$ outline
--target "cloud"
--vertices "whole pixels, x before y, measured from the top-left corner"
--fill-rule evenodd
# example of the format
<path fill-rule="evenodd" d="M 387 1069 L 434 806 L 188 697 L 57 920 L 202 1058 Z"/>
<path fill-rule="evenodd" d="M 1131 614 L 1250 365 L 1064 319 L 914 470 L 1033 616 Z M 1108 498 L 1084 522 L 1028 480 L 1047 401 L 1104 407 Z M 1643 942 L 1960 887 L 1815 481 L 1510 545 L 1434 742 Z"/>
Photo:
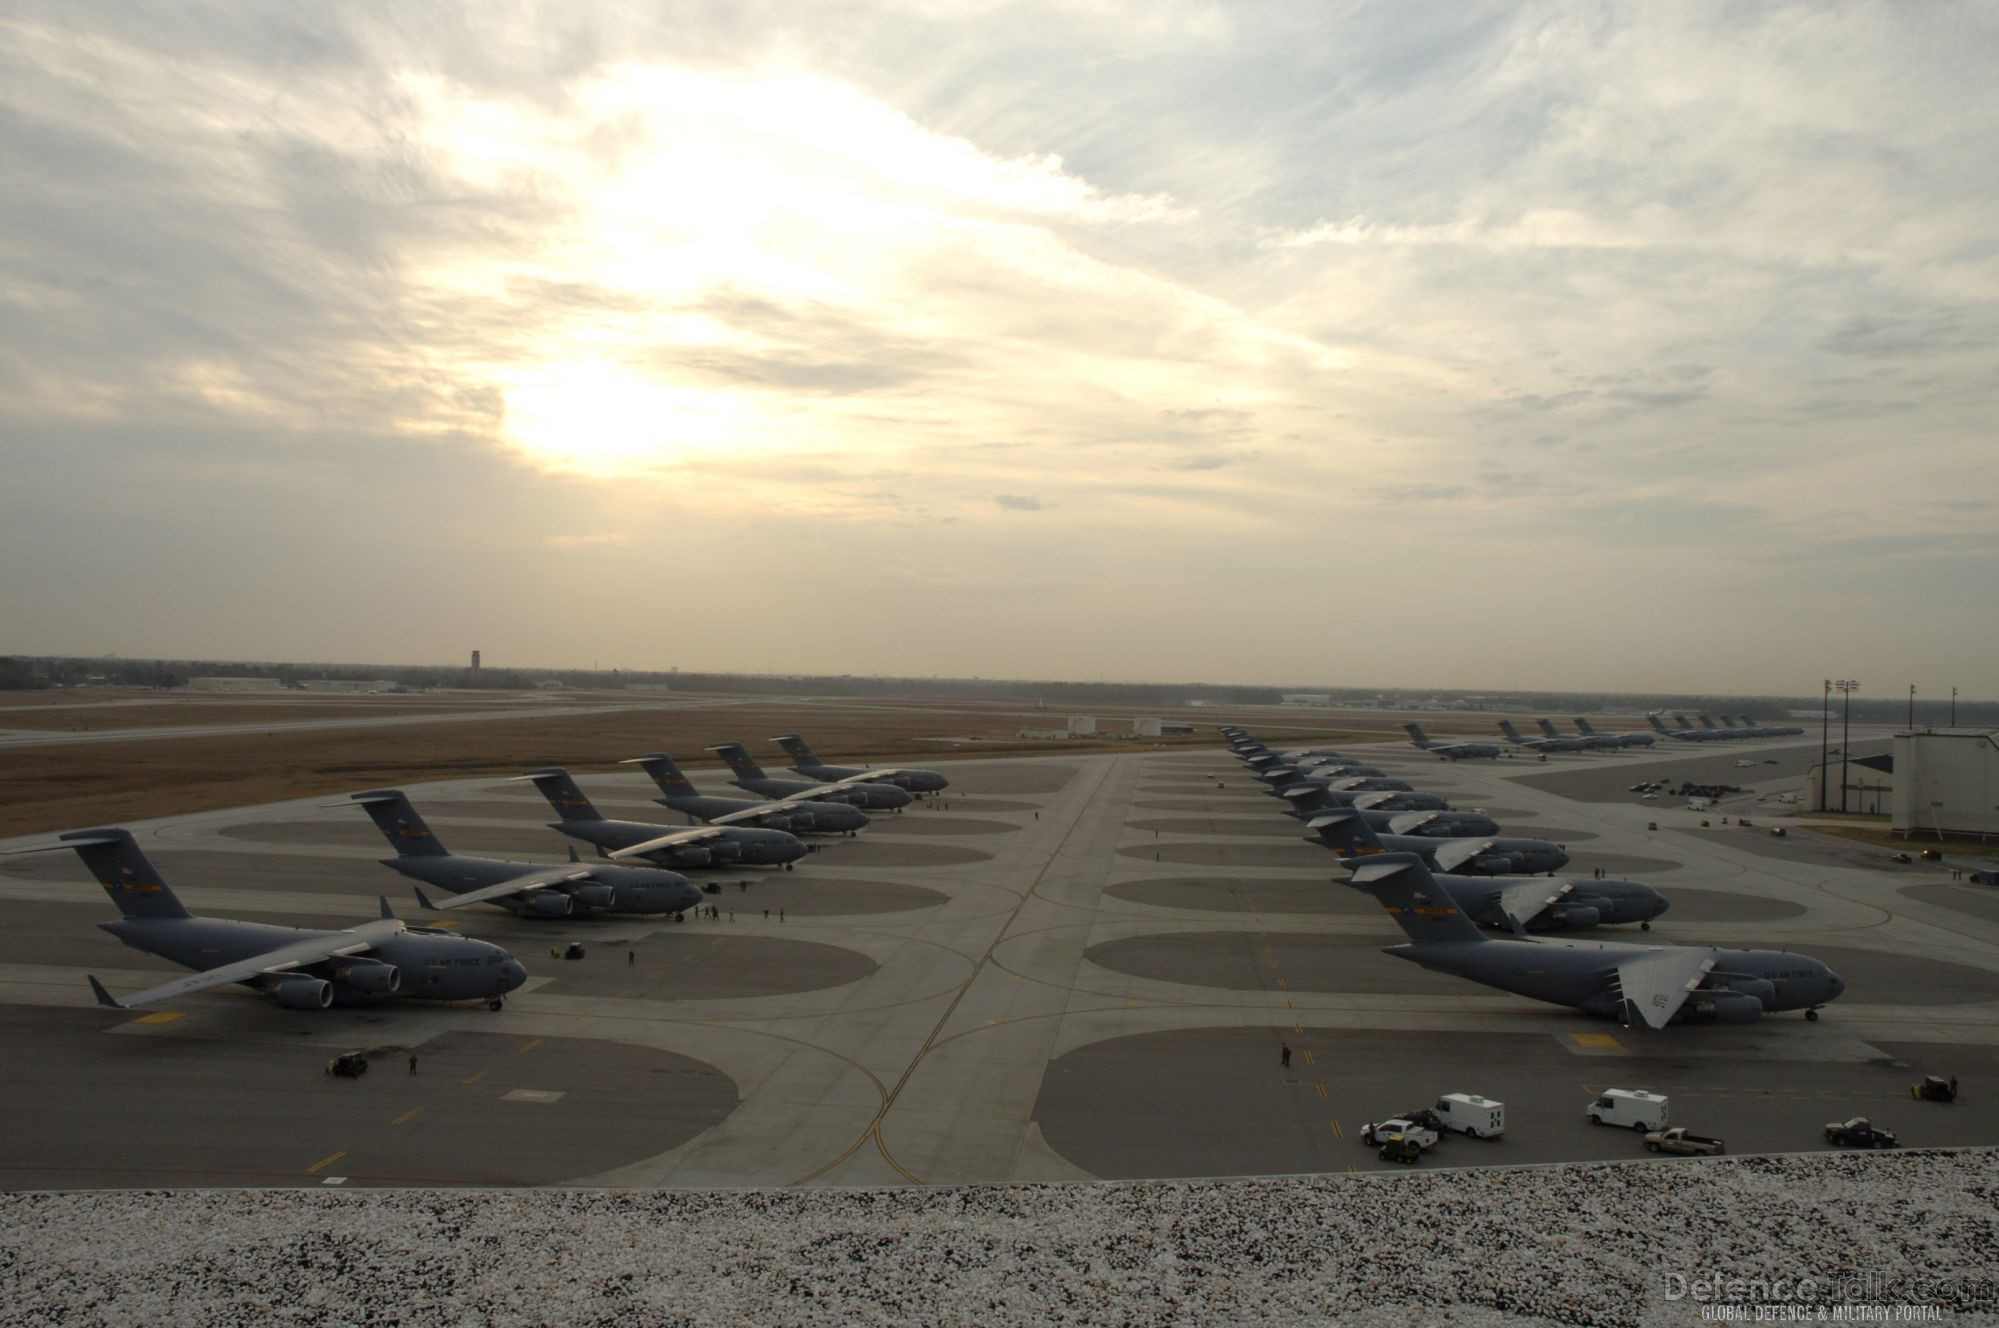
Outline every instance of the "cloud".
<path fill-rule="evenodd" d="M 1050 506 L 1040 498 L 1029 495 L 1007 494 L 996 494 L 992 500 L 1000 508 L 1010 511 L 1039 512 L 1046 510 Z"/>

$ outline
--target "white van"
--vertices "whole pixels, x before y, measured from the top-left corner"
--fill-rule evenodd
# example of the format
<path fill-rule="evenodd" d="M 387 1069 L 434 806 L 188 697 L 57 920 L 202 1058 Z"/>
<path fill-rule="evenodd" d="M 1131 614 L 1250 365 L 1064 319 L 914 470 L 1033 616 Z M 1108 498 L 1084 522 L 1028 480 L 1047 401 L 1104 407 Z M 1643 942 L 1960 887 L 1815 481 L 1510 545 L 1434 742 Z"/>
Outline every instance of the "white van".
<path fill-rule="evenodd" d="M 1504 1131 L 1504 1104 L 1478 1095 L 1453 1093 L 1439 1097 L 1434 1109 L 1436 1116 L 1446 1128 L 1481 1138 L 1496 1138 Z"/>
<path fill-rule="evenodd" d="M 1646 1131 L 1664 1130 L 1668 1122 L 1668 1097 L 1644 1091 L 1612 1088 L 1606 1090 L 1586 1107 L 1586 1113 L 1592 1124 L 1619 1126 Z"/>

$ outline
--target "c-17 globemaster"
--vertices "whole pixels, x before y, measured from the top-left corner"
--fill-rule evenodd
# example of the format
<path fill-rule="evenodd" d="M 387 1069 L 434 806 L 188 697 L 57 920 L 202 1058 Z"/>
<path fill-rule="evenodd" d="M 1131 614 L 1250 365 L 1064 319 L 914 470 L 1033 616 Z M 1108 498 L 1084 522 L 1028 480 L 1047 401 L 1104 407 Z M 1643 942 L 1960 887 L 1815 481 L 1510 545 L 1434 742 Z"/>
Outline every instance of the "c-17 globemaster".
<path fill-rule="evenodd" d="M 1511 744 L 1541 753 L 1556 752 L 1572 752 L 1588 750 L 1589 744 L 1581 737 L 1565 737 L 1560 735 L 1538 738 L 1526 738 L 1518 732 L 1510 720 L 1501 720 L 1497 725 Z"/>
<path fill-rule="evenodd" d="M 1441 742 L 1428 738 L 1418 723 L 1412 722 L 1401 725 L 1410 735 L 1412 744 L 1421 750 L 1438 756 L 1442 759 L 1452 761 L 1467 759 L 1495 759 L 1501 756 L 1501 749 L 1497 744 L 1465 741 Z"/>
<path fill-rule="evenodd" d="M 1546 840 L 1512 837 L 1480 837 L 1445 839 L 1398 835 L 1379 835 L 1352 809 L 1325 813 L 1308 823 L 1313 833 L 1304 838 L 1349 857 L 1386 852 L 1414 853 L 1443 873 L 1470 875 L 1552 874 L 1566 864 L 1570 857 L 1560 845 Z"/>
<path fill-rule="evenodd" d="M 788 799 L 801 797 L 843 802 L 868 810 L 898 810 L 914 801 L 909 792 L 893 784 L 874 781 L 864 774 L 833 781 L 787 780 L 768 776 L 741 742 L 712 744 L 708 749 L 716 753 L 731 769 L 735 776 L 730 782 L 740 788 L 774 798 Z"/>
<path fill-rule="evenodd" d="M 350 794 L 348 803 L 362 805 L 398 855 L 383 864 L 415 880 L 452 893 L 453 897 L 434 904 L 419 888 L 416 898 L 425 909 L 446 910 L 486 902 L 526 918 L 565 918 L 581 914 L 652 915 L 677 914 L 693 908 L 704 899 L 701 890 L 679 874 L 655 868 L 581 864 L 572 847 L 570 864 L 552 867 L 449 853 L 399 789 L 379 789 Z"/>
<path fill-rule="evenodd" d="M 596 846 L 602 855 L 613 859 L 644 858 L 657 864 L 690 867 L 754 865 L 782 865 L 787 869 L 807 852 L 806 844 L 786 831 L 733 825 L 710 825 L 677 829 L 656 824 L 605 819 L 564 768 L 549 768 L 515 778 L 533 782 L 561 819 L 549 828 Z"/>
<path fill-rule="evenodd" d="M 1472 923 L 1417 856 L 1396 852 L 1349 860 L 1352 886 L 1374 896 L 1391 913 L 1410 941 L 1384 950 L 1386 954 L 1511 993 L 1657 1029 L 1670 1023 L 1700 1020 L 1739 1024 L 1755 1022 L 1766 1013 L 1801 1010 L 1813 1021 L 1819 1008 L 1842 994 L 1846 984 L 1822 961 L 1786 951 L 1657 946 L 1632 943 L 1488 938 Z"/>
<path fill-rule="evenodd" d="M 656 753 L 626 760 L 623 764 L 639 764 L 658 786 L 663 796 L 653 800 L 671 809 L 710 823 L 754 824 L 795 834 L 812 833 L 854 833 L 871 823 L 867 814 L 851 804 L 814 800 L 802 795 L 776 801 L 704 795 L 693 785 L 669 754 Z"/>
<path fill-rule="evenodd" d="M 365 1004 L 397 998 L 445 1001 L 482 1000 L 496 1011 L 527 976 L 522 966 L 498 946 L 445 932 L 406 927 L 381 899 L 379 919 L 342 930 L 319 930 L 191 916 L 127 830 L 110 828 L 66 833 L 51 842 L 10 850 L 12 854 L 74 848 L 122 913 L 121 920 L 97 924 L 130 947 L 199 971 L 121 999 L 112 997 L 93 975 L 87 979 L 100 1005 L 133 1008 L 237 983 L 271 995 L 280 1007 L 323 1010 L 333 1004 Z"/>
<path fill-rule="evenodd" d="M 1628 747 L 1642 746 L 1650 747 L 1656 744 L 1656 735 L 1629 731 L 1610 734 L 1599 734 L 1585 717 L 1577 717 L 1573 721 L 1579 733 L 1586 738 L 1614 740 L 1617 745 Z"/>
<path fill-rule="evenodd" d="M 801 735 L 785 734 L 774 738 L 792 758 L 791 769 L 810 779 L 830 782 L 862 780 L 892 784 L 911 793 L 941 792 L 949 786 L 949 781 L 941 774 L 932 770 L 904 767 L 839 766 L 824 764 Z"/>

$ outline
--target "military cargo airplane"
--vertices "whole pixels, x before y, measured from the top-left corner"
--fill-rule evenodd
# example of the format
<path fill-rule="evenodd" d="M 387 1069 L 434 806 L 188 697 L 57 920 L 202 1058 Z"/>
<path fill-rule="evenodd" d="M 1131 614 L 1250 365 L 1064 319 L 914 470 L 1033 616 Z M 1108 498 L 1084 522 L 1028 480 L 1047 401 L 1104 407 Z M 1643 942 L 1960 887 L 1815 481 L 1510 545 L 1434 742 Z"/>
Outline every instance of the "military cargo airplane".
<path fill-rule="evenodd" d="M 713 825 L 676 829 L 662 825 L 605 819 L 564 768 L 549 768 L 515 778 L 533 782 L 561 819 L 549 827 L 597 847 L 603 856 L 615 859 L 643 857 L 657 864 L 683 867 L 754 865 L 783 865 L 787 870 L 808 851 L 803 841 L 785 831 L 736 825 Z"/>
<path fill-rule="evenodd" d="M 736 824 L 748 822 L 792 833 L 845 833 L 850 835 L 871 823 L 867 814 L 851 804 L 812 800 L 802 795 L 774 801 L 704 795 L 690 782 L 669 754 L 657 753 L 626 760 L 623 764 L 639 764 L 654 781 L 664 795 L 654 800 L 669 808 L 712 824 Z"/>
<path fill-rule="evenodd" d="M 925 769 L 902 767 L 833 766 L 823 763 L 801 736 L 787 733 L 774 738 L 792 758 L 790 769 L 810 779 L 832 782 L 858 779 L 892 784 L 911 793 L 939 792 L 949 787 L 949 781 L 940 773 Z"/>
<path fill-rule="evenodd" d="M 1428 738 L 1418 723 L 1411 722 L 1401 725 L 1409 734 L 1413 745 L 1422 750 L 1436 755 L 1445 760 L 1453 761 L 1467 759 L 1497 759 L 1501 754 L 1501 748 L 1495 744 L 1476 742 L 1440 742 Z"/>
<path fill-rule="evenodd" d="M 740 742 L 713 744 L 707 749 L 719 755 L 735 774 L 730 783 L 745 790 L 780 799 L 800 796 L 847 803 L 868 810 L 897 810 L 914 800 L 909 792 L 892 784 L 875 782 L 863 775 L 829 782 L 772 778 L 765 772 Z"/>
<path fill-rule="evenodd" d="M 362 805 L 398 855 L 382 863 L 410 878 L 450 892 L 453 897 L 434 904 L 419 888 L 416 898 L 425 909 L 448 910 L 486 902 L 526 918 L 565 918 L 580 914 L 659 915 L 681 913 L 702 902 L 702 891 L 681 875 L 661 869 L 580 864 L 572 847 L 569 865 L 550 866 L 450 854 L 399 789 L 377 789 L 350 794 L 347 805 Z"/>
<path fill-rule="evenodd" d="M 1546 840 L 1511 837 L 1478 837 L 1443 839 L 1398 835 L 1379 835 L 1360 815 L 1350 809 L 1325 813 L 1307 823 L 1313 832 L 1305 838 L 1349 857 L 1390 852 L 1416 853 L 1440 871 L 1460 875 L 1550 874 L 1565 866 L 1570 857 L 1560 845 Z"/>
<path fill-rule="evenodd" d="M 1658 714 L 1647 715 L 1648 722 L 1657 733 L 1680 741 L 1695 742 L 1707 742 L 1716 740 L 1720 735 L 1707 730 L 1694 728 L 1680 716 L 1680 728 L 1671 728 L 1665 725 Z"/>
<path fill-rule="evenodd" d="M 1707 733 L 1714 740 L 1739 740 L 1753 736 L 1745 731 L 1716 726 L 1705 713 L 1698 716 L 1700 723 L 1698 727 L 1689 724 L 1685 716 L 1676 712 L 1674 717 L 1680 724 L 1696 731 Z"/>
<path fill-rule="evenodd" d="M 1256 776 L 1271 794 L 1281 796 L 1290 788 L 1301 786 L 1323 786 L 1337 791 L 1360 792 L 1414 792 L 1412 786 L 1405 781 L 1380 774 L 1369 775 L 1354 773 L 1355 767 L 1328 767 L 1308 772 L 1299 771 L 1291 767 L 1282 767 L 1270 771 L 1258 772 Z"/>
<path fill-rule="evenodd" d="M 1586 750 L 1589 745 L 1580 737 L 1561 737 L 1528 738 L 1521 735 L 1510 720 L 1498 721 L 1498 726 L 1508 741 L 1514 745 L 1538 752 L 1570 752 Z"/>
<path fill-rule="evenodd" d="M 522 966 L 498 946 L 445 932 L 406 927 L 382 898 L 379 919 L 342 930 L 327 931 L 193 916 L 184 907 L 127 830 L 110 828 L 67 833 L 50 842 L 8 851 L 16 853 L 74 849 L 121 911 L 121 920 L 97 924 L 126 945 L 198 972 L 125 997 L 113 998 L 93 975 L 87 978 L 99 1004 L 128 1009 L 233 984 L 245 985 L 271 996 L 280 1007 L 322 1010 L 334 1004 L 365 1004 L 393 999 L 482 1000 L 496 1011 L 527 976 Z"/>
<path fill-rule="evenodd" d="M 1656 1029 L 1673 1022 L 1709 1021 L 1738 1024 L 1755 1022 L 1766 1013 L 1803 1009 L 1808 1020 L 1817 1020 L 1819 1008 L 1842 994 L 1845 984 L 1824 962 L 1783 951 L 1640 945 L 1633 943 L 1489 938 L 1481 932 L 1415 854 L 1391 853 L 1352 859 L 1352 886 L 1374 896 L 1393 916 L 1410 940 L 1383 950 L 1386 954 L 1518 995 Z"/>
<path fill-rule="evenodd" d="M 1280 795 L 1290 804 L 1285 813 L 1307 821 L 1328 810 L 1352 807 L 1383 811 L 1449 810 L 1448 801 L 1436 793 L 1409 791 L 1360 791 L 1336 789 L 1324 784 L 1302 783 L 1283 790 Z"/>
<path fill-rule="evenodd" d="M 1738 717 L 1757 737 L 1766 738 L 1797 736 L 1803 736 L 1806 729 L 1796 726 L 1763 726 L 1747 714 Z"/>
<path fill-rule="evenodd" d="M 1515 932 L 1576 929 L 1635 922 L 1648 931 L 1652 920 L 1667 911 L 1668 902 L 1656 889 L 1640 882 L 1614 879 L 1529 876 L 1445 877 L 1440 880 L 1466 915 L 1481 924 Z"/>
<path fill-rule="evenodd" d="M 1655 735 L 1629 731 L 1612 734 L 1598 734 L 1586 718 L 1576 717 L 1573 722 L 1581 735 L 1591 739 L 1613 739 L 1620 745 L 1626 747 L 1642 746 L 1649 747 L 1656 743 Z"/>
<path fill-rule="evenodd" d="M 1626 746 L 1617 736 L 1586 733 L 1567 735 L 1560 733 L 1547 718 L 1540 718 L 1535 722 L 1545 737 L 1562 741 L 1581 741 L 1585 750 L 1621 750 Z"/>

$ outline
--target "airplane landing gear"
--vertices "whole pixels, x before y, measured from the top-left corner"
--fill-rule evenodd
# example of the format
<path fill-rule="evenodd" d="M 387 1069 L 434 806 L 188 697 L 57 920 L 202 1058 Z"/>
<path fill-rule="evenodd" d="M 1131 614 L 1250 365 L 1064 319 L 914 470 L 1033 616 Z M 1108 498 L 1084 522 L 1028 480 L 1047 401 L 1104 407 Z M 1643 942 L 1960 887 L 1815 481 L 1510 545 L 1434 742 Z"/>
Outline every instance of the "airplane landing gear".
<path fill-rule="evenodd" d="M 497 1012 L 502 1011 L 506 999 L 502 996 L 497 996 L 488 1000 L 487 1007 L 490 1011 Z"/>
<path fill-rule="evenodd" d="M 794 870 L 794 864 L 788 862 L 784 864 L 784 870 L 788 872 Z"/>
<path fill-rule="evenodd" d="M 1641 921 L 1641 930 L 1646 931 L 1651 930 L 1651 924 L 1649 920 L 1645 921 Z"/>
<path fill-rule="evenodd" d="M 1820 1019 L 1818 1009 L 1812 1008 L 1805 1011 L 1805 1016 L 1808 1021 L 1816 1022 Z"/>

